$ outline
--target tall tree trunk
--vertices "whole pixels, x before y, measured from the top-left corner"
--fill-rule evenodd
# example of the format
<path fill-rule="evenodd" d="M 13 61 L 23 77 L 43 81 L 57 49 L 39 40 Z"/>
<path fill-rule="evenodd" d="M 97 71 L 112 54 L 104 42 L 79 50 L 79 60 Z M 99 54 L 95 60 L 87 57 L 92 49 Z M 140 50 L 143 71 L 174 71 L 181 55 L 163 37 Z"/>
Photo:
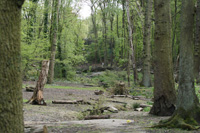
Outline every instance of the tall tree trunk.
<path fill-rule="evenodd" d="M 150 114 L 152 114 L 160 116 L 168 116 L 172 115 L 175 109 L 176 95 L 174 83 L 173 73 L 172 56 L 171 34 L 171 17 L 170 0 L 156 0 L 155 2 L 154 0 L 155 20 L 155 36 L 154 40 L 155 46 L 155 53 L 154 82 L 154 103 L 152 108 L 151 109 Z"/>
<path fill-rule="evenodd" d="M 199 83 L 200 81 L 200 0 L 197 0 L 197 4 L 196 17 L 196 27 L 195 46 L 194 61 L 194 75 L 197 83 Z"/>
<path fill-rule="evenodd" d="M 51 29 L 50 36 L 51 50 L 50 65 L 49 70 L 48 83 L 51 84 L 53 83 L 54 75 L 55 58 L 56 53 L 57 41 L 58 24 L 59 6 L 60 0 L 53 0 L 52 18 Z"/>
<path fill-rule="evenodd" d="M 134 75 L 134 82 L 136 85 L 138 77 L 137 76 L 137 71 L 135 59 L 135 53 L 133 43 L 132 27 L 131 20 L 130 20 L 129 5 L 129 0 L 126 0 L 126 4 L 127 14 L 128 25 L 129 35 L 129 39 L 130 49 L 132 49 L 128 51 L 132 52 L 129 54 L 131 55 L 132 67 Z"/>
<path fill-rule="evenodd" d="M 145 20 L 144 35 L 144 39 L 143 43 L 144 47 L 144 55 L 143 74 L 142 85 L 146 87 L 150 87 L 151 85 L 151 76 L 150 72 L 151 64 L 151 32 L 152 18 L 151 20 L 152 10 L 153 0 L 148 0 L 146 5 L 145 16 Z"/>
<path fill-rule="evenodd" d="M 181 128 L 189 130 L 199 129 L 200 123 L 200 108 L 199 101 L 195 93 L 194 80 L 194 76 L 193 69 L 194 65 L 193 54 L 193 39 L 194 19 L 194 1 L 182 0 L 181 19 L 181 23 L 180 50 L 179 81 L 179 86 L 178 95 L 177 99 L 176 110 L 172 117 L 168 120 L 164 122 L 157 126 L 160 127 L 166 127 Z"/>
<path fill-rule="evenodd" d="M 46 83 L 47 82 L 47 78 L 49 69 L 49 62 L 48 60 L 44 60 L 42 63 L 41 70 L 39 78 L 37 82 L 37 84 L 32 97 L 31 98 L 27 103 L 42 105 L 46 105 L 46 104 L 43 97 L 43 90 Z"/>
<path fill-rule="evenodd" d="M 49 12 L 48 14 L 49 8 L 49 0 L 45 0 L 44 7 L 44 26 L 43 30 L 44 34 L 44 38 L 47 38 L 48 36 L 48 20 Z"/>
<path fill-rule="evenodd" d="M 22 89 L 21 72 L 21 57 L 20 52 L 21 54 L 20 43 L 20 38 L 21 30 L 20 32 L 21 18 L 21 8 L 24 2 L 24 0 L 13 1 L 14 0 L 1 0 L 0 3 L 0 69 L 0 124 L 0 132 L 3 133 L 24 133 L 23 110 L 22 112 L 23 107 L 22 92 L 21 87 Z"/>

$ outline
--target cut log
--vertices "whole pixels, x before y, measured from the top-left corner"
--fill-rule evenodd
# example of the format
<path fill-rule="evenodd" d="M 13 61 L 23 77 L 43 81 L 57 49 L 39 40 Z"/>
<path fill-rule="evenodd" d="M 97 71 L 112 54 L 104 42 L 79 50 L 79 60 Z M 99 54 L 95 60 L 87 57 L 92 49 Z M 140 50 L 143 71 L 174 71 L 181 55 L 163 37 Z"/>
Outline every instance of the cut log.
<path fill-rule="evenodd" d="M 94 93 L 96 95 L 100 95 L 104 94 L 104 91 L 100 90 L 95 90 Z"/>
<path fill-rule="evenodd" d="M 137 100 L 145 100 L 147 98 L 144 96 L 132 96 L 132 99 Z"/>
<path fill-rule="evenodd" d="M 35 87 L 28 87 L 27 85 L 26 90 L 28 92 L 34 92 Z"/>
<path fill-rule="evenodd" d="M 108 111 L 112 112 L 113 113 L 118 113 L 118 109 L 112 106 L 111 105 L 108 109 Z"/>
<path fill-rule="evenodd" d="M 90 116 L 86 116 L 85 119 L 86 120 L 101 119 L 110 119 L 110 115 L 92 115 Z"/>
<path fill-rule="evenodd" d="M 25 127 L 24 132 L 27 133 L 48 133 L 47 127 L 45 125 L 43 126 L 31 126 Z"/>
<path fill-rule="evenodd" d="M 140 103 L 140 107 L 143 108 L 150 107 L 151 109 L 152 105 L 142 104 L 141 105 Z"/>
<path fill-rule="evenodd" d="M 135 111 L 139 111 L 139 112 L 144 110 L 142 109 L 144 108 L 136 108 Z"/>
<path fill-rule="evenodd" d="M 46 105 L 46 102 L 44 101 L 43 94 L 43 90 L 45 85 L 47 81 L 47 77 L 49 68 L 49 62 L 48 60 L 44 60 L 42 63 L 41 71 L 39 77 L 38 82 L 37 80 L 37 84 L 34 90 L 33 95 L 29 101 L 27 103 L 39 105 Z"/>
<path fill-rule="evenodd" d="M 107 102 L 111 102 L 123 104 L 128 104 L 125 102 L 118 101 L 110 100 L 106 100 Z"/>
<path fill-rule="evenodd" d="M 55 100 L 51 102 L 54 104 L 86 104 L 91 105 L 91 103 L 83 100 Z"/>

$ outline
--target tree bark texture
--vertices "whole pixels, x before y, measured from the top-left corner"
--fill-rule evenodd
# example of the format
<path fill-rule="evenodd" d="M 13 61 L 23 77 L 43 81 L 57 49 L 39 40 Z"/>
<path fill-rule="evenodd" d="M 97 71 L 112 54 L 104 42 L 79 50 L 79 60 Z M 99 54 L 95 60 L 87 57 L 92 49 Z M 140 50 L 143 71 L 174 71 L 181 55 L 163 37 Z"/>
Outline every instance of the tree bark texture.
<path fill-rule="evenodd" d="M 154 1 L 155 19 L 155 35 L 154 39 L 155 43 L 155 52 L 154 83 L 154 103 L 152 108 L 151 109 L 150 114 L 152 114 L 160 116 L 168 116 L 172 115 L 175 109 L 176 96 L 174 82 L 173 74 L 172 55 L 171 34 L 171 17 L 170 0 L 156 0 Z"/>
<path fill-rule="evenodd" d="M 131 53 L 130 52 L 131 57 L 132 65 L 134 76 L 134 82 L 136 85 L 137 81 L 137 77 L 138 79 L 137 75 L 137 71 L 135 57 L 135 52 L 133 44 L 133 35 L 132 31 L 133 31 L 131 22 L 130 17 L 129 2 L 129 0 L 126 0 L 126 4 L 127 14 L 128 25 L 129 37 L 130 50 L 128 52 L 130 51 Z"/>
<path fill-rule="evenodd" d="M 59 6 L 60 0 L 53 0 L 52 18 L 51 28 L 50 39 L 51 46 L 51 50 L 50 65 L 49 70 L 48 83 L 51 84 L 53 83 L 54 75 L 55 58 L 56 53 L 57 41 L 58 24 Z"/>
<path fill-rule="evenodd" d="M 180 47 L 180 52 L 179 83 L 179 87 L 176 108 L 176 110 L 172 117 L 168 120 L 163 122 L 160 123 L 162 124 L 155 126 L 158 127 L 165 127 L 180 128 L 190 130 L 195 130 L 200 128 L 200 108 L 199 101 L 195 93 L 194 80 L 193 65 L 194 67 L 193 52 L 193 40 L 194 18 L 194 1 L 182 0 L 181 19 L 181 26 Z"/>
<path fill-rule="evenodd" d="M 151 64 L 151 26 L 152 22 L 151 18 L 152 12 L 153 0 L 148 0 L 146 5 L 145 16 L 145 20 L 144 35 L 144 39 L 143 43 L 144 47 L 144 59 L 143 70 L 143 74 L 142 85 L 146 87 L 150 87 L 151 85 L 151 76 L 150 72 Z"/>
<path fill-rule="evenodd" d="M 48 60 L 44 60 L 42 63 L 42 66 L 39 78 L 37 82 L 37 84 L 32 97 L 28 102 L 29 103 L 33 104 L 46 105 L 46 104 L 43 97 L 43 90 L 45 85 L 47 81 L 47 79 L 49 68 L 49 62 Z"/>
<path fill-rule="evenodd" d="M 24 133 L 23 112 L 22 110 L 23 106 L 22 94 L 21 87 L 22 89 L 21 72 L 21 57 L 20 52 L 21 54 L 20 43 L 20 37 L 21 31 L 20 33 L 21 17 L 21 6 L 23 5 L 24 1 L 25 0 L 20 0 L 16 1 L 12 0 L 1 0 L 0 3 L 0 69 L 0 124 L 0 132 L 3 133 Z"/>
<path fill-rule="evenodd" d="M 197 0 L 197 4 L 196 17 L 196 27 L 195 46 L 194 61 L 194 75 L 197 83 L 199 83 L 200 81 L 200 0 Z"/>

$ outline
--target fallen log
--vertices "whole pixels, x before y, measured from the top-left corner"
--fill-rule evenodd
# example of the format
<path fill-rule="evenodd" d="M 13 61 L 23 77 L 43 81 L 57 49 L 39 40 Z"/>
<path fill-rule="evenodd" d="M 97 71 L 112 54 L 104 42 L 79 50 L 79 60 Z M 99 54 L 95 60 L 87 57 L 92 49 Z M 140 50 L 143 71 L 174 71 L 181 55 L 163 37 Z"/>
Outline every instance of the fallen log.
<path fill-rule="evenodd" d="M 26 90 L 28 92 L 34 92 L 35 87 L 28 87 L 27 85 Z"/>
<path fill-rule="evenodd" d="M 151 109 L 152 105 L 142 104 L 141 105 L 140 103 L 140 107 L 143 108 L 150 107 Z"/>
<path fill-rule="evenodd" d="M 29 126 L 25 127 L 24 132 L 27 133 L 48 133 L 48 131 L 46 125 L 42 126 Z"/>
<path fill-rule="evenodd" d="M 118 103 L 123 104 L 128 104 L 125 102 L 118 101 L 110 100 L 105 100 L 108 102 Z"/>
<path fill-rule="evenodd" d="M 52 104 L 86 104 L 91 105 L 91 103 L 83 100 L 54 100 L 53 102 L 52 100 Z"/>
<path fill-rule="evenodd" d="M 118 113 L 118 109 L 112 106 L 111 105 L 108 109 L 108 111 L 112 112 L 113 113 Z"/>
<path fill-rule="evenodd" d="M 96 95 L 100 95 L 104 94 L 104 91 L 100 90 L 95 90 L 94 93 Z"/>
<path fill-rule="evenodd" d="M 110 115 L 92 115 L 90 116 L 86 116 L 85 119 L 86 120 L 101 119 L 110 119 Z"/>

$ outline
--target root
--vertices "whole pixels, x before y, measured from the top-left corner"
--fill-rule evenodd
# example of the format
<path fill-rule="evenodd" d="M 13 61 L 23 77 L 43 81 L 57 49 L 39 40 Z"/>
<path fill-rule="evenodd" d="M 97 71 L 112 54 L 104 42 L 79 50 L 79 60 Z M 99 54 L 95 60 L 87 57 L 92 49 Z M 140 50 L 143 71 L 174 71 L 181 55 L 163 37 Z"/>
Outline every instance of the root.
<path fill-rule="evenodd" d="M 161 122 L 157 125 L 152 126 L 152 128 L 180 128 L 186 130 L 198 130 L 200 127 L 196 120 L 191 117 L 190 117 L 186 119 L 181 118 L 178 114 L 177 114 L 173 116 L 167 120 L 163 121 L 159 121 Z"/>

